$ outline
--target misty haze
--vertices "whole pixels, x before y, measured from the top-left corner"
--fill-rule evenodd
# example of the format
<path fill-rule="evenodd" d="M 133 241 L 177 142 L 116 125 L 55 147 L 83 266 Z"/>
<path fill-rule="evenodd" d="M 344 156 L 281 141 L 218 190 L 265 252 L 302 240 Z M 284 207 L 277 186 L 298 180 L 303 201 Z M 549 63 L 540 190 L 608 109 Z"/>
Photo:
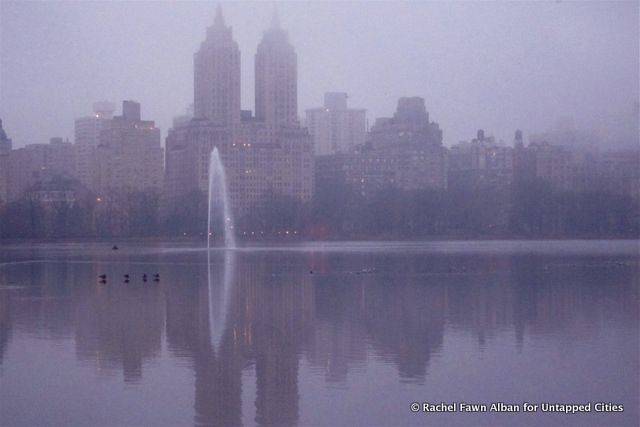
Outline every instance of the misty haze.
<path fill-rule="evenodd" d="M 640 5 L 637 1 L 435 2 L 145 2 L 1 1 L 0 6 L 0 426 L 72 425 L 77 426 L 396 426 L 400 425 L 465 426 L 638 426 L 640 422 Z"/>

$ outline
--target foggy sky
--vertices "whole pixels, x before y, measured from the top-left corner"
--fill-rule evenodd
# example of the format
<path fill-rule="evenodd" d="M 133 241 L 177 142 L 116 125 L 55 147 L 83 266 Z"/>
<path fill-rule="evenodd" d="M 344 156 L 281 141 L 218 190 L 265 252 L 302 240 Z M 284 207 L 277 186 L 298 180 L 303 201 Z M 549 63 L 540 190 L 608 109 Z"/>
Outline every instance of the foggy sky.
<path fill-rule="evenodd" d="M 551 128 L 558 117 L 573 116 L 578 127 L 597 130 L 606 141 L 623 135 L 637 141 L 639 82 L 639 2 L 534 2 L 291 2 L 277 3 L 281 21 L 298 53 L 299 116 L 304 117 L 304 109 L 321 106 L 324 91 L 348 91 L 350 106 L 365 108 L 371 125 L 376 117 L 393 115 L 399 96 L 424 96 L 431 119 L 440 122 L 446 146 L 474 136 L 477 128 L 511 143 L 515 128 L 523 129 L 526 135 Z M 93 101 L 108 100 L 116 103 L 118 115 L 123 98 L 141 101 L 143 119 L 155 120 L 164 138 L 174 116 L 182 114 L 193 101 L 193 56 L 213 20 L 217 2 L 36 2 L 0 0 L 0 116 L 15 146 L 46 142 L 53 136 L 73 138 L 74 118 L 90 115 Z M 242 54 L 242 108 L 254 110 L 254 53 L 264 30 L 270 23 L 274 2 L 221 2 L 226 23 L 231 25 Z"/>

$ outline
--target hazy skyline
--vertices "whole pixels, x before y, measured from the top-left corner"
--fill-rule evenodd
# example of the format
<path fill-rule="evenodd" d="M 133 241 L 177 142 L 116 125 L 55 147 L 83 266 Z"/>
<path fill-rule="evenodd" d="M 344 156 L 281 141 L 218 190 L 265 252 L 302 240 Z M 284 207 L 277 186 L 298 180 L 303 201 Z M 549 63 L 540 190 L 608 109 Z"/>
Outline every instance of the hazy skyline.
<path fill-rule="evenodd" d="M 637 141 L 639 82 L 638 2 L 419 2 L 413 3 L 369 2 L 221 2 L 224 17 L 241 49 L 242 108 L 254 110 L 254 55 L 264 30 L 269 26 L 275 3 L 298 57 L 299 114 L 302 119 L 305 109 L 321 106 L 324 91 L 346 91 L 352 107 L 366 108 L 370 125 L 378 117 L 393 115 L 399 96 L 423 96 L 431 119 L 441 123 L 446 146 L 473 137 L 478 127 L 510 143 L 516 128 L 524 129 L 525 135 L 550 129 L 558 117 L 573 116 L 578 127 L 600 131 L 606 141 L 614 131 Z M 46 142 L 52 135 L 73 139 L 74 118 L 90 115 L 93 101 L 110 100 L 116 104 L 118 115 L 123 98 L 141 102 L 143 119 L 155 120 L 165 138 L 173 117 L 182 114 L 193 101 L 193 57 L 213 20 L 217 2 L 0 2 L 0 116 L 15 147 Z"/>

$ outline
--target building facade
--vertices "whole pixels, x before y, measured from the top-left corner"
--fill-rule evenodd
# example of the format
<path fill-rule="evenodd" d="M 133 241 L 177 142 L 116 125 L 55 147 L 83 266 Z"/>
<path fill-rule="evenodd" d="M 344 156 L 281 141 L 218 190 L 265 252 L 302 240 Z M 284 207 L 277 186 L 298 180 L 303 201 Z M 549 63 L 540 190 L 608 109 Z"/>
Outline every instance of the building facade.
<path fill-rule="evenodd" d="M 418 190 L 443 190 L 447 188 L 447 155 L 446 148 L 442 146 L 442 133 L 437 123 L 430 121 L 422 97 L 400 98 L 396 112 L 393 118 L 379 118 L 368 134 L 366 143 L 358 146 L 348 153 L 342 153 L 316 157 L 316 178 L 319 185 L 335 185 L 336 178 L 364 196 L 370 196 L 385 188 L 409 191 Z"/>
<path fill-rule="evenodd" d="M 541 142 L 530 142 L 526 147 L 522 141 L 516 138 L 513 154 L 514 174 L 514 182 L 528 182 L 536 178 L 549 184 L 554 191 L 578 191 L 581 189 L 576 186 L 579 180 L 575 175 L 581 171 L 574 159 L 573 153 L 562 146 L 552 145 L 545 141 Z M 582 178 L 583 181 L 588 178 Z"/>
<path fill-rule="evenodd" d="M 99 144 L 95 151 L 95 191 L 99 198 L 101 195 L 137 191 L 157 191 L 161 189 L 163 173 L 163 151 L 161 144 L 160 129 L 156 127 L 153 121 L 141 120 L 140 104 L 133 101 L 123 101 L 123 116 L 116 116 L 106 122 L 100 133 Z"/>
<path fill-rule="evenodd" d="M 335 92 L 325 94 L 324 101 L 324 107 L 306 110 L 306 124 L 313 139 L 315 156 L 328 155 L 340 152 L 349 152 L 355 147 L 364 143 L 366 136 L 366 109 L 347 109 L 347 94 Z"/>
<path fill-rule="evenodd" d="M 75 119 L 75 137 L 76 159 L 76 167 L 78 178 L 83 185 L 91 189 L 95 188 L 94 182 L 96 165 L 95 162 L 95 153 L 96 149 L 99 144 L 100 133 L 112 118 L 115 109 L 113 104 L 105 101 L 93 103 L 93 115 Z"/>
<path fill-rule="evenodd" d="M 8 201 L 18 200 L 29 190 L 39 183 L 57 178 L 66 179 L 77 179 L 75 155 L 76 151 L 74 145 L 68 141 L 64 141 L 60 138 L 51 138 L 50 144 L 31 144 L 21 148 L 12 150 L 9 155 L 9 176 Z"/>
<path fill-rule="evenodd" d="M 497 189 L 509 187 L 513 183 L 514 173 L 513 148 L 496 142 L 494 137 L 485 137 L 483 130 L 478 130 L 477 137 L 469 142 L 464 141 L 452 146 L 449 152 L 448 175 L 448 183 L 451 188 L 492 188 Z"/>

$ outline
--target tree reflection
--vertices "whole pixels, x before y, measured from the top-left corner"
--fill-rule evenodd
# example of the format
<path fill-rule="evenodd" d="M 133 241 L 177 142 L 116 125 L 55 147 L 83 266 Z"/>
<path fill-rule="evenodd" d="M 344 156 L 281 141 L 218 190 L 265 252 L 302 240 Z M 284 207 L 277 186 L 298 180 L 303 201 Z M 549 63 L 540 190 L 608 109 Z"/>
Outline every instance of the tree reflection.
<path fill-rule="evenodd" d="M 194 372 L 194 424 L 205 426 L 228 426 L 248 424 L 292 426 L 300 423 L 301 371 L 312 365 L 311 376 L 348 388 L 352 373 L 364 374 L 374 358 L 396 368 L 400 382 L 427 383 L 435 367 L 434 356 L 442 352 L 448 334 L 455 330 L 470 333 L 481 350 L 492 345 L 496 336 L 512 331 L 520 350 L 528 337 L 568 341 L 588 337 L 607 324 L 638 325 L 638 259 L 632 256 L 555 256 L 495 253 L 479 254 L 398 253 L 388 252 L 356 253 L 335 252 L 216 251 L 169 254 L 166 259 L 138 254 L 87 256 L 84 263 L 62 258 L 55 262 L 21 264 L 12 270 L 11 281 L 23 284 L 25 289 L 0 292 L 0 363 L 5 363 L 10 337 L 18 333 L 54 340 L 75 338 L 76 357 L 102 374 L 122 373 L 125 382 L 142 382 L 145 363 L 166 354 Z M 255 402 L 243 402 L 251 393 L 242 388 L 247 378 L 255 378 Z M 142 282 L 141 275 L 159 270 L 162 282 Z M 108 274 L 108 283 L 100 286 L 95 279 L 101 273 Z M 246 409 L 254 403 L 255 420 L 247 420 Z M 132 275 L 131 284 L 119 280 L 124 271 Z M 0 284 L 10 281 L 4 272 Z"/>

